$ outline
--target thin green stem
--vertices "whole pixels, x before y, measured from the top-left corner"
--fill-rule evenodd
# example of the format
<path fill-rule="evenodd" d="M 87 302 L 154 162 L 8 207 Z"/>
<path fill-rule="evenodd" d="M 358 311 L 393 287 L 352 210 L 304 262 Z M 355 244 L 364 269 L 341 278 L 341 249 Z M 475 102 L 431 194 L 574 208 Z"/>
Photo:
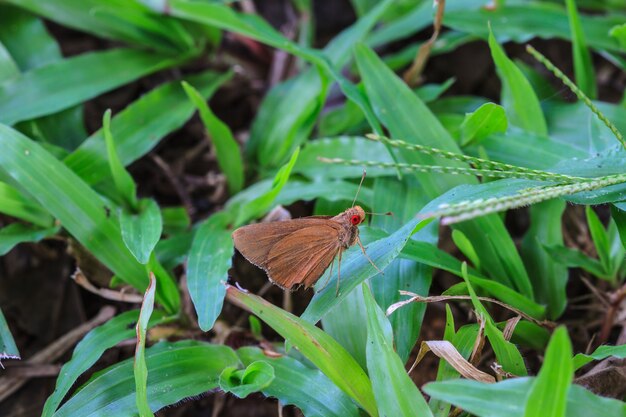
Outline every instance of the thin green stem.
<path fill-rule="evenodd" d="M 572 183 L 580 182 L 588 180 L 587 178 L 575 177 L 547 172 L 539 171 L 507 171 L 475 168 L 412 164 L 404 163 L 354 160 L 349 160 L 338 158 L 330 158 L 318 157 L 319 160 L 326 163 L 339 164 L 353 166 L 377 167 L 382 168 L 399 169 L 412 172 L 433 173 L 438 173 L 458 175 L 476 175 L 485 177 L 500 178 L 513 178 L 555 182 Z"/>
<path fill-rule="evenodd" d="M 626 148 L 626 142 L 621 133 L 617 128 L 593 103 L 566 75 L 555 66 L 543 55 L 531 46 L 527 45 L 526 49 L 535 59 L 541 63 L 558 78 L 581 100 L 587 105 L 590 109 L 611 131 L 624 148 Z"/>

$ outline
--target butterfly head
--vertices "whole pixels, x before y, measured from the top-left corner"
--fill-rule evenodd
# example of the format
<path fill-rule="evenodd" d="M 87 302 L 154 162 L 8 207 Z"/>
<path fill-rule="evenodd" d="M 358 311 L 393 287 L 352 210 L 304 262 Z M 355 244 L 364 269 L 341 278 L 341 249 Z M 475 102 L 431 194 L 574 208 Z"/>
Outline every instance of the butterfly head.
<path fill-rule="evenodd" d="M 365 219 L 365 213 L 363 209 L 359 206 L 354 206 L 346 211 L 346 213 L 350 221 L 350 222 L 353 226 L 357 226 L 362 223 Z"/>

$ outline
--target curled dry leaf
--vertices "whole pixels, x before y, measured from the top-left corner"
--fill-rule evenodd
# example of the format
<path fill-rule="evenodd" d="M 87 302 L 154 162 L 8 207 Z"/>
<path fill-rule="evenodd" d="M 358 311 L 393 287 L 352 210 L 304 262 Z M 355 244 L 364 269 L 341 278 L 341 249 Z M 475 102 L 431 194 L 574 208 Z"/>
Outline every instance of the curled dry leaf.
<path fill-rule="evenodd" d="M 430 351 L 440 358 L 445 360 L 457 371 L 465 378 L 487 383 L 495 383 L 496 381 L 494 377 L 478 369 L 465 359 L 449 341 L 423 341 L 421 345 L 415 362 L 409 371 L 409 374 L 429 351 Z"/>
<path fill-rule="evenodd" d="M 520 321 L 522 317 L 518 315 L 518 316 L 512 318 L 508 320 L 507 320 L 503 333 L 505 340 L 510 341 L 511 338 L 517 325 Z"/>

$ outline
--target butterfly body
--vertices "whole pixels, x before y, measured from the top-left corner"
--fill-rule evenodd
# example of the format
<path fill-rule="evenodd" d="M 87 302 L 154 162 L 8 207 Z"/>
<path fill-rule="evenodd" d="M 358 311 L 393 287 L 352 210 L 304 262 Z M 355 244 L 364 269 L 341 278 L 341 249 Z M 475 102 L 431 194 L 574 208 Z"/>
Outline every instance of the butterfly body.
<path fill-rule="evenodd" d="M 315 216 L 275 222 L 253 224 L 241 227 L 234 231 L 232 236 L 235 246 L 248 261 L 264 270 L 272 282 L 281 287 L 290 290 L 299 286 L 310 287 L 316 283 L 338 254 L 358 242 L 360 243 L 358 226 L 365 218 L 365 213 L 361 207 L 355 206 L 335 216 Z"/>

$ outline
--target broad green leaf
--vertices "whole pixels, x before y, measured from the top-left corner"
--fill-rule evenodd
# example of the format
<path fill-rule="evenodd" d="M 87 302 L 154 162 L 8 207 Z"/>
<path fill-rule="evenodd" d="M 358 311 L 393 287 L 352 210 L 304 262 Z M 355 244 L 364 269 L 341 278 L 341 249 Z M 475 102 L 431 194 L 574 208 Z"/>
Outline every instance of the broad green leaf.
<path fill-rule="evenodd" d="M 622 202 L 611 206 L 611 214 L 614 221 L 618 230 L 623 247 L 626 248 L 626 202 Z"/>
<path fill-rule="evenodd" d="M 87 53 L 34 69 L 17 78 L 6 81 L 0 85 L 0 122 L 11 125 L 17 122 L 55 113 L 146 75 L 179 64 L 184 58 L 174 58 L 149 52 L 126 49 L 115 49 L 107 51 Z M 68 72 L 75 76 L 68 77 Z"/>
<path fill-rule="evenodd" d="M 432 113 L 393 72 L 386 67 L 373 51 L 359 44 L 356 48 L 356 59 L 369 99 L 376 114 L 389 131 L 392 137 L 402 139 L 409 142 L 459 153 L 459 149 L 454 141 Z M 506 277 L 511 282 L 511 286 L 527 297 L 532 297 L 532 288 L 527 274 L 515 247 L 501 220 L 496 216 L 491 216 L 454 226 L 464 232 L 473 243 L 483 262 L 483 267 L 496 277 Z M 433 199 L 455 186 L 464 182 L 475 184 L 475 178 L 446 175 L 430 175 L 420 174 L 415 176 L 419 179 L 426 197 Z M 436 165 L 462 166 L 462 164 L 422 155 L 406 151 L 399 156 L 402 162 Z"/>
<path fill-rule="evenodd" d="M 186 207 L 167 207 L 161 209 L 161 214 L 163 225 L 163 233 L 169 235 L 185 232 L 190 227 L 191 221 L 190 217 L 185 208 Z"/>
<path fill-rule="evenodd" d="M 544 248 L 554 260 L 568 267 L 581 268 L 598 278 L 609 280 L 612 279 L 599 261 L 588 256 L 578 250 L 559 245 L 555 245 L 553 246 L 545 246 Z"/>
<path fill-rule="evenodd" d="M 282 404 L 294 404 L 307 416 L 332 417 L 356 417 L 360 416 L 358 409 L 352 400 L 319 370 L 304 365 L 294 358 L 287 356 L 276 358 L 268 358 L 259 348 L 246 347 L 238 349 L 237 353 L 245 366 L 257 361 L 262 360 L 270 364 L 274 368 L 275 377 L 269 386 L 262 390 L 264 395 L 278 398 Z"/>
<path fill-rule="evenodd" d="M 396 178 L 376 178 L 374 182 L 372 209 L 373 213 L 382 213 L 391 212 L 392 216 L 378 215 L 372 215 L 371 226 L 380 227 L 391 233 L 413 218 L 418 211 L 426 204 L 427 200 L 421 190 L 417 181 L 407 176 L 401 182 Z M 424 295 L 428 294 L 432 277 L 432 269 L 426 265 L 417 263 L 407 259 L 396 259 L 384 270 L 385 276 L 371 280 L 370 285 L 377 303 L 384 309 L 405 297 L 400 295 L 399 290 L 409 291 Z M 414 303 L 405 307 L 389 318 L 393 330 L 396 352 L 403 362 L 406 362 L 419 336 L 426 305 L 421 303 Z M 436 244 L 437 240 L 437 228 L 432 225 L 415 238 L 421 241 Z M 416 241 L 412 238 L 410 242 Z"/>
<path fill-rule="evenodd" d="M 309 142 L 303 149 L 294 168 L 294 172 L 302 174 L 309 178 L 314 179 L 361 178 L 363 167 L 322 163 L 317 157 L 353 159 L 391 163 L 393 160 L 382 143 L 364 139 L 360 137 L 341 136 L 332 138 L 324 138 Z M 368 178 L 384 175 L 389 175 L 390 170 L 371 166 L 367 171 Z"/>
<path fill-rule="evenodd" d="M 576 85 L 582 90 L 585 95 L 591 99 L 595 99 L 597 95 L 597 88 L 595 80 L 595 73 L 592 62 L 590 50 L 588 48 L 583 29 L 576 5 L 575 0 L 566 0 L 567 13 L 571 32 L 573 61 Z"/>
<path fill-rule="evenodd" d="M 147 264 L 151 255 L 162 234 L 162 219 L 160 210 L 156 202 L 152 199 L 143 199 L 138 202 L 139 213 L 135 214 L 126 209 L 121 209 L 119 215 L 120 227 L 123 240 L 126 246 L 140 264 Z"/>
<path fill-rule="evenodd" d="M 480 271 L 480 258 L 477 254 L 471 242 L 464 233 L 459 230 L 453 230 L 451 236 L 453 241 L 457 247 L 466 258 Z"/>
<path fill-rule="evenodd" d="M 193 104 L 187 99 L 183 89 L 178 81 L 174 81 L 156 88 L 143 96 L 114 117 L 111 122 L 111 131 L 116 140 L 116 150 L 123 164 L 128 165 L 153 149 L 164 136 L 182 126 L 192 115 L 194 111 Z M 64 163 L 89 184 L 95 184 L 106 178 L 110 178 L 110 171 L 106 155 L 106 150 L 102 129 L 91 135 L 78 149 L 64 159 Z M 194 85 L 202 94 L 204 98 L 210 97 L 231 75 L 230 73 L 222 74 L 211 72 L 205 72 L 196 76 L 185 78 L 189 83 Z"/>
<path fill-rule="evenodd" d="M 436 382 L 425 385 L 424 391 L 432 397 L 447 401 L 478 417 L 524 417 L 524 404 L 521 399 L 526 398 L 532 387 L 534 378 L 524 377 L 510 379 L 494 384 L 489 384 L 468 380 L 459 380 Z M 566 417 L 587 417 L 591 416 L 614 417 L 623 417 L 626 412 L 626 407 L 623 402 L 598 396 L 578 385 L 573 384 L 570 388 L 567 397 Z M 549 416 L 541 412 L 540 416 Z"/>
<path fill-rule="evenodd" d="M 21 356 L 12 335 L 1 309 L 0 311 L 0 360 L 7 359 L 21 359 Z"/>
<path fill-rule="evenodd" d="M 275 374 L 273 366 L 265 360 L 261 360 L 250 363 L 245 369 L 238 369 L 234 367 L 228 367 L 222 372 L 219 378 L 219 383 L 220 387 L 223 391 L 231 393 L 240 398 L 245 398 L 251 393 L 260 391 L 269 386 L 275 378 Z"/>
<path fill-rule="evenodd" d="M 489 44 L 494 62 L 500 79 L 502 83 L 502 100 L 504 108 L 507 110 L 509 120 L 512 124 L 532 133 L 543 136 L 547 136 L 547 125 L 538 100 L 530 84 L 521 71 L 506 55 L 502 48 L 497 42 L 492 32 L 489 33 Z"/>
<path fill-rule="evenodd" d="M 136 194 L 136 186 L 132 177 L 120 160 L 117 152 L 115 142 L 110 129 L 111 113 L 110 109 L 105 112 L 103 119 L 102 129 L 104 133 L 108 160 L 112 178 L 121 201 L 127 210 L 134 211 L 139 209 Z"/>
<path fill-rule="evenodd" d="M 574 370 L 578 370 L 585 365 L 595 360 L 601 360 L 610 357 L 616 357 L 622 359 L 626 358 L 626 344 L 614 346 L 605 345 L 599 346 L 593 353 L 589 354 L 585 354 L 579 353 L 574 356 L 573 361 L 573 366 Z"/>
<path fill-rule="evenodd" d="M 560 200 L 552 200 L 533 205 L 530 209 L 530 227 L 523 239 L 521 247 L 521 253 L 533 285 L 534 294 L 537 301 L 547 306 L 547 311 L 549 319 L 556 319 L 564 312 L 567 303 L 566 288 L 568 278 L 568 270 L 562 263 L 555 259 L 543 248 L 547 245 L 561 245 L 563 241 L 563 232 L 561 224 L 562 215 L 565 209 L 565 202 Z"/>
<path fill-rule="evenodd" d="M 235 223 L 236 226 L 240 226 L 248 221 L 266 213 L 271 207 L 275 199 L 288 180 L 292 170 L 298 158 L 299 152 L 299 148 L 297 148 L 289 160 L 276 174 L 272 183 L 270 190 L 255 199 L 240 206 L 237 213 Z"/>
<path fill-rule="evenodd" d="M 13 223 L 0 229 L 0 256 L 3 256 L 19 243 L 30 242 L 38 242 L 43 239 L 54 235 L 59 232 L 60 227 L 54 227 L 43 229 L 26 225 L 19 223 Z"/>
<path fill-rule="evenodd" d="M 116 345 L 122 341 L 132 339 L 135 335 L 135 326 L 139 317 L 139 310 L 132 310 L 121 314 L 113 318 L 106 323 L 95 328 L 85 335 L 75 348 L 71 359 L 63 365 L 57 379 L 55 390 L 48 398 L 44 406 L 42 417 L 50 417 L 56 410 L 77 379 L 98 360 L 104 351 Z M 164 316 L 162 312 L 158 310 L 152 314 L 149 326 L 153 326 L 163 320 Z"/>
<path fill-rule="evenodd" d="M 321 321 L 323 329 L 339 343 L 344 347 L 363 369 L 367 368 L 366 352 L 367 344 L 367 316 L 362 292 L 357 290 L 349 292 L 344 299 L 322 317 Z M 324 274 L 320 280 L 325 283 L 326 279 Z"/>
<path fill-rule="evenodd" d="M 394 350 L 393 336 L 391 326 L 384 313 L 376 303 L 367 284 L 362 284 L 362 289 L 364 296 L 368 319 L 367 324 L 368 333 L 367 346 L 367 364 L 380 416 L 432 416 L 430 409 L 419 390 L 406 372 L 403 362 Z"/>
<path fill-rule="evenodd" d="M 19 69 L 16 63 L 11 56 L 10 53 L 2 43 L 0 37 L 0 83 L 6 80 L 19 75 Z M 2 35 L 1 31 L 0 35 Z"/>
<path fill-rule="evenodd" d="M 508 123 L 504 108 L 499 105 L 492 103 L 486 103 L 480 107 L 473 113 L 466 114 L 465 119 L 461 127 L 461 132 L 462 136 L 461 145 L 464 146 L 478 144 L 486 137 L 494 133 L 502 133 L 506 131 Z"/>
<path fill-rule="evenodd" d="M 190 295 L 196 311 L 200 328 L 205 331 L 209 331 L 213 326 L 222 309 L 223 300 L 226 293 L 224 285 L 228 278 L 227 272 L 231 265 L 234 247 L 229 226 L 232 221 L 229 212 L 219 212 L 208 218 L 196 231 L 189 253 L 187 264 L 187 283 Z"/>
<path fill-rule="evenodd" d="M 117 220 L 110 215 L 107 203 L 72 171 L 48 153 L 38 144 L 7 126 L 0 124 L 0 143 L 3 149 L 0 155 L 0 173 L 11 177 L 13 181 L 30 194 L 56 218 L 60 221 L 61 225 L 95 256 L 118 276 L 138 289 L 143 291 L 147 286 L 148 280 L 147 271 L 130 253 L 123 242 Z M 179 295 L 175 283 L 171 280 L 160 280 L 157 289 L 157 299 L 170 312 L 177 311 L 179 304 Z"/>
<path fill-rule="evenodd" d="M 13 70 L 12 76 L 18 76 L 23 72 L 55 62 L 63 60 L 63 56 L 57 42 L 48 31 L 43 21 L 30 13 L 16 7 L 2 4 L 0 8 L 0 43 L 5 46 L 16 66 Z M 40 142 L 53 144 L 67 150 L 72 150 L 82 142 L 87 135 L 84 127 L 82 106 L 79 105 L 61 112 L 19 124 L 18 130 Z M 0 83 L 6 79 L 0 76 Z"/>
<path fill-rule="evenodd" d="M 316 323 L 330 310 L 345 298 L 347 294 L 364 281 L 378 275 L 378 271 L 372 266 L 359 247 L 356 245 L 342 253 L 341 275 L 338 292 L 336 291 L 338 276 L 337 269 L 333 270 L 333 274 L 325 284 L 320 281 L 318 286 L 324 285 L 323 289 L 318 290 L 301 317 L 308 322 Z M 414 218 L 388 237 L 383 238 L 370 243 L 366 248 L 368 256 L 382 272 L 396 258 L 411 236 L 424 227 L 430 221 L 423 221 Z"/>
<path fill-rule="evenodd" d="M 543 365 L 534 381 L 527 397 L 524 415 L 526 417 L 534 417 L 540 415 L 548 415 L 552 417 L 566 417 L 567 398 L 574 373 L 572 362 L 572 347 L 565 327 L 559 327 L 553 334 L 547 349 Z"/>
<path fill-rule="evenodd" d="M 319 328 L 312 324 L 276 307 L 259 297 L 229 286 L 227 290 L 228 299 L 236 305 L 256 315 L 296 348 L 342 390 L 352 398 L 372 416 L 378 415 L 371 383 L 364 371 L 345 349 Z"/>
<path fill-rule="evenodd" d="M 122 0 L 51 0 L 44 2 L 36 0 L 6 0 L 6 2 L 21 7 L 45 18 L 66 26 L 101 37 L 122 41 L 137 45 L 171 53 L 184 51 L 193 46 L 193 40 L 183 25 L 173 19 L 160 17 L 152 13 L 138 2 L 129 2 Z"/>
<path fill-rule="evenodd" d="M 223 122 L 211 111 L 204 98 L 194 87 L 183 81 L 182 85 L 189 98 L 197 109 L 204 124 L 211 138 L 213 143 L 218 164 L 226 178 L 230 194 L 234 194 L 238 192 L 243 188 L 244 182 L 244 173 L 243 164 L 239 147 L 229 127 Z"/>
<path fill-rule="evenodd" d="M 589 230 L 601 263 L 605 271 L 610 271 L 610 247 L 608 235 L 602 223 L 599 219 L 597 215 L 590 206 L 587 206 L 585 211 Z"/>
<path fill-rule="evenodd" d="M 146 350 L 146 365 L 150 370 L 147 383 L 147 393 L 150 400 L 150 410 L 154 412 L 189 397 L 195 397 L 218 387 L 219 376 L 224 368 L 238 365 L 239 361 L 234 351 L 228 347 L 187 340 L 174 343 L 160 343 Z M 133 372 L 133 359 L 131 358 L 110 367 L 96 374 L 71 398 L 55 413 L 53 417 L 72 417 L 76 416 L 103 417 L 133 417 L 137 415 L 137 409 L 135 403 L 135 388 Z"/>
<path fill-rule="evenodd" d="M 626 23 L 624 23 L 624 24 L 613 26 L 609 32 L 609 35 L 617 40 L 622 49 L 626 50 Z"/>
<path fill-rule="evenodd" d="M 469 2 L 467 7 L 462 6 L 455 9 L 447 8 L 444 18 L 444 24 L 448 27 L 456 30 L 474 34 L 483 38 L 487 38 L 489 33 L 488 23 L 499 37 L 501 42 L 511 40 L 521 43 L 527 43 L 530 34 L 536 37 L 547 39 L 556 38 L 570 41 L 571 32 L 566 11 L 563 5 L 543 2 L 507 2 L 499 4 L 497 8 L 484 8 L 484 2 L 480 1 L 478 4 Z M 588 45 L 593 48 L 618 52 L 622 52 L 618 42 L 609 36 L 608 29 L 624 22 L 623 15 L 616 13 L 590 16 L 581 15 L 580 20 Z"/>
<path fill-rule="evenodd" d="M 134 373 L 136 396 L 136 404 L 140 417 L 154 417 L 149 407 L 146 387 L 148 376 L 148 370 L 146 365 L 145 356 L 146 333 L 154 307 L 154 302 L 156 282 L 154 275 L 151 275 L 149 284 L 144 296 L 140 312 L 139 319 L 136 325 L 136 346 L 134 360 Z"/>

